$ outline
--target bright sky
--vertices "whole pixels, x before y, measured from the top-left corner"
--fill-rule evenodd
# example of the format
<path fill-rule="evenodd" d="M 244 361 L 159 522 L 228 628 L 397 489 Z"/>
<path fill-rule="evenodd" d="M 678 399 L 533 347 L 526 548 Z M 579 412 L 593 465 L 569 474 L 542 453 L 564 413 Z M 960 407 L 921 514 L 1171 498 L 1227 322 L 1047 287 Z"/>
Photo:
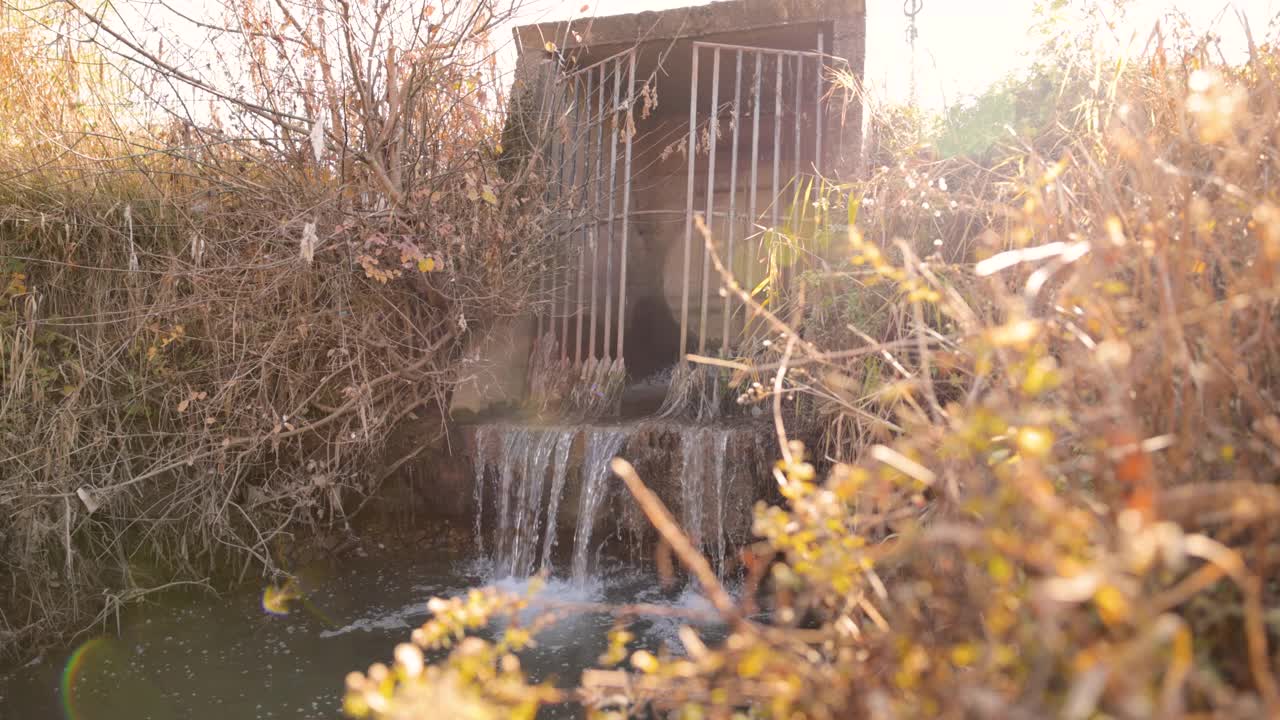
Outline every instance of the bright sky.
<path fill-rule="evenodd" d="M 923 7 L 917 18 L 919 36 L 916 45 L 917 99 L 925 106 L 938 109 L 966 95 L 976 94 L 1003 76 L 1023 66 L 1034 42 L 1027 32 L 1033 21 L 1034 0 L 922 0 Z M 1255 39 L 1266 35 L 1269 22 L 1280 12 L 1279 0 L 1133 0 L 1129 20 L 1121 26 L 1115 41 L 1143 46 L 1155 20 L 1170 9 L 1186 13 L 1196 29 L 1212 29 L 1224 38 L 1224 45 L 1239 54 L 1246 45 L 1236 9 L 1247 17 Z M 897 101 L 906 100 L 909 94 L 912 57 L 905 39 L 906 23 L 902 0 L 868 0 L 867 81 L 880 96 Z M 597 16 L 702 4 L 697 0 L 529 0 L 522 23 L 573 17 L 586 1 Z"/>
<path fill-rule="evenodd" d="M 918 36 L 914 58 L 918 103 L 936 111 L 982 91 L 996 81 L 1027 64 L 1037 41 L 1029 32 L 1038 0 L 918 0 L 923 6 L 917 18 Z M 1156 20 L 1171 10 L 1184 13 L 1198 34 L 1210 30 L 1221 36 L 1230 61 L 1243 60 L 1247 46 L 1240 15 L 1246 17 L 1256 40 L 1277 34 L 1272 25 L 1280 11 L 1280 0 L 1129 0 L 1128 17 L 1108 40 L 1113 49 L 1131 45 L 1134 52 L 1141 51 Z M 185 68 L 232 92 L 236 78 L 195 67 L 211 50 L 204 32 L 182 17 L 198 16 L 215 26 L 225 21 L 219 4 L 200 0 L 128 0 L 110 5 L 119 16 L 109 18 L 114 25 L 155 51 L 166 37 L 184 38 L 195 51 Z M 868 7 L 866 79 L 870 89 L 878 99 L 901 103 L 909 98 L 914 57 L 905 38 L 907 24 L 902 0 L 865 0 Z M 515 0 L 522 8 L 513 25 L 590 15 L 600 16 L 705 4 L 708 0 Z M 502 69 L 514 70 L 515 53 L 509 27 L 497 28 L 492 36 Z M 1111 0 L 1095 0 L 1109 6 Z M 214 64 L 226 70 L 226 62 Z M 1075 5 L 1087 0 L 1069 0 Z M 434 0 L 448 4 L 455 0 Z"/>

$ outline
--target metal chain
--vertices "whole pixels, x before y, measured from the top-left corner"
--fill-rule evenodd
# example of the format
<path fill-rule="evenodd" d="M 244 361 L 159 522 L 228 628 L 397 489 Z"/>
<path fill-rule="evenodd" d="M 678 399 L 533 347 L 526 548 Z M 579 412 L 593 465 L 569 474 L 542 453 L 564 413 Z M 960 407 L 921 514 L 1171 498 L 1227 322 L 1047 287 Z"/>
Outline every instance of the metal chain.
<path fill-rule="evenodd" d="M 916 20 L 917 15 L 921 12 L 923 5 L 923 0 L 904 0 L 903 9 L 904 14 L 907 18 L 906 39 L 910 49 L 910 77 L 909 96 L 911 105 L 915 105 L 917 85 L 916 74 L 916 41 L 918 37 L 918 30 Z"/>

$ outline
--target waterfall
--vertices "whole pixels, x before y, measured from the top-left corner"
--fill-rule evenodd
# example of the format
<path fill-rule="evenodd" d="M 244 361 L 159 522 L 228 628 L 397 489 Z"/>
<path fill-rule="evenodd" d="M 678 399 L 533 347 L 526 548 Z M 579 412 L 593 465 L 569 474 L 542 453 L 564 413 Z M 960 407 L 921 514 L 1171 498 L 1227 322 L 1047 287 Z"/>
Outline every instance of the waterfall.
<path fill-rule="evenodd" d="M 475 523 L 476 543 L 483 555 L 485 547 L 483 529 L 485 486 L 490 483 L 495 522 L 492 566 L 497 573 L 518 576 L 529 575 L 534 571 L 542 525 L 545 482 L 552 470 L 551 460 L 554 453 L 556 459 L 551 498 L 546 502 L 553 507 L 558 505 L 569 448 L 576 433 L 573 429 L 540 428 L 494 425 L 477 428 L 475 465 L 477 510 Z M 549 517 L 548 534 L 554 532 L 554 517 Z"/>
<path fill-rule="evenodd" d="M 505 434 L 498 465 L 498 503 L 497 532 L 495 540 L 495 567 L 500 571 L 507 569 L 511 563 L 513 511 L 512 489 L 516 487 L 518 470 L 522 471 L 527 464 L 526 455 L 530 445 L 532 431 L 527 428 L 512 428 Z"/>
<path fill-rule="evenodd" d="M 475 542 L 482 555 L 487 552 L 492 570 L 500 577 L 524 577 L 540 570 L 551 572 L 560 524 L 574 523 L 568 573 L 576 583 L 588 579 L 593 555 L 604 540 L 603 526 L 620 533 L 623 526 L 632 531 L 632 554 L 641 559 L 649 556 L 650 549 L 639 542 L 652 530 L 627 495 L 622 506 L 613 501 L 618 484 L 607 465 L 613 457 L 624 454 L 639 462 L 650 486 L 672 510 L 688 537 L 722 575 L 731 546 L 746 539 L 750 529 L 750 504 L 757 496 L 749 478 L 760 475 L 763 466 L 760 430 L 750 427 L 701 427 L 664 423 L 650 423 L 624 427 L 487 425 L 475 429 Z M 576 520 L 564 521 L 565 503 L 576 503 Z M 618 507 L 622 512 L 618 518 L 601 518 Z"/>
<path fill-rule="evenodd" d="M 728 455 L 730 437 L 734 431 L 720 428 L 685 428 L 680 431 L 681 457 L 679 481 L 681 505 L 680 515 L 682 528 L 696 548 L 706 556 L 719 573 L 724 571 L 727 546 L 725 515 L 726 511 L 725 496 L 731 486 L 731 468 Z M 707 507 L 709 498 L 712 507 Z"/>
<path fill-rule="evenodd" d="M 550 458 L 561 432 L 553 430 L 534 431 L 527 446 L 523 479 L 518 491 L 516 501 L 511 508 L 513 516 L 509 525 L 512 529 L 511 536 L 512 546 L 505 565 L 499 565 L 500 569 L 515 577 L 531 575 L 533 570 L 543 504 L 543 489 L 549 470 Z"/>
<path fill-rule="evenodd" d="M 496 430 L 496 426 L 481 426 L 476 430 L 475 441 L 475 455 L 474 460 L 476 509 L 474 528 L 475 540 L 481 557 L 485 556 L 485 550 L 483 529 L 484 499 L 484 491 L 486 471 L 492 461 L 488 454 L 489 448 Z"/>
<path fill-rule="evenodd" d="M 551 570 L 551 556 L 556 542 L 558 513 L 561 497 L 564 491 L 568 475 L 569 456 L 576 433 L 572 431 L 567 431 L 560 435 L 555 451 L 555 461 L 552 484 L 548 502 L 546 530 L 541 561 L 541 567 L 547 571 Z"/>
<path fill-rule="evenodd" d="M 588 574 L 592 534 L 599 509 L 609 492 L 612 473 L 608 466 L 609 461 L 620 451 L 627 437 L 625 433 L 615 430 L 590 429 L 584 432 L 584 459 L 582 469 L 582 484 L 577 525 L 575 529 L 572 566 L 572 578 L 578 582 L 584 581 Z"/>
<path fill-rule="evenodd" d="M 681 461 L 680 470 L 681 510 L 681 526 L 695 548 L 701 551 L 703 547 L 703 537 L 702 528 L 707 452 L 707 437 L 711 431 L 703 428 L 691 427 L 680 430 Z"/>
<path fill-rule="evenodd" d="M 729 482 L 727 465 L 729 431 L 722 430 L 715 433 L 715 440 L 712 444 L 713 468 L 712 472 L 715 483 L 715 508 L 714 541 L 716 554 L 714 567 L 723 578 L 725 566 L 726 543 L 725 530 L 725 500 L 726 486 Z"/>

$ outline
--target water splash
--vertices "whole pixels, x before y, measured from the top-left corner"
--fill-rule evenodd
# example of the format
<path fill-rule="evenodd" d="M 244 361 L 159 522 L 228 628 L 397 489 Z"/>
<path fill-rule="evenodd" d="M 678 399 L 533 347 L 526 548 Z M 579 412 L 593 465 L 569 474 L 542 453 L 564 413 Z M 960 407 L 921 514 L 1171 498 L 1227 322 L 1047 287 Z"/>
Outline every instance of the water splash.
<path fill-rule="evenodd" d="M 683 428 L 680 433 L 681 459 L 679 483 L 681 498 L 681 521 L 683 528 L 696 548 L 707 556 L 714 567 L 723 575 L 728 542 L 726 520 L 726 494 L 732 486 L 736 464 L 730 463 L 729 440 L 737 431 L 726 428 L 691 428 Z"/>
<path fill-rule="evenodd" d="M 588 575 L 592 535 L 599 510 L 609 493 L 612 473 L 608 466 L 609 461 L 619 453 L 627 437 L 624 432 L 617 430 L 593 430 L 585 431 L 581 492 L 577 525 L 575 529 L 572 565 L 572 577 L 575 582 L 584 582 Z"/>
<path fill-rule="evenodd" d="M 476 509 L 475 520 L 475 538 L 480 556 L 485 556 L 484 536 L 482 523 L 484 512 L 484 491 L 486 472 L 490 465 L 489 449 L 497 432 L 497 426 L 487 425 L 477 428 L 475 436 L 476 451 L 474 460 Z"/>
<path fill-rule="evenodd" d="M 514 516 L 513 499 L 513 489 L 518 487 L 518 477 L 527 465 L 527 453 L 531 444 L 533 429 L 520 428 L 507 432 L 504 436 L 498 464 L 498 507 L 495 558 L 499 571 L 511 566 L 512 535 Z"/>
<path fill-rule="evenodd" d="M 556 448 L 552 484 L 548 502 L 546 530 L 541 561 L 541 568 L 549 573 L 552 567 L 552 554 L 557 540 L 558 514 L 560 501 L 563 494 L 568 476 L 570 452 L 577 432 L 567 431 L 560 435 Z"/>
<path fill-rule="evenodd" d="M 713 537 L 716 554 L 715 566 L 723 579 L 725 572 L 726 541 L 725 508 L 726 487 L 730 482 L 728 460 L 729 456 L 728 447 L 730 432 L 722 430 L 716 433 L 714 441 L 710 450 L 713 460 L 712 476 L 715 482 L 715 490 L 713 494 L 715 506 Z"/>
<path fill-rule="evenodd" d="M 607 467 L 610 459 L 621 454 L 641 462 L 649 484 L 675 513 L 684 531 L 722 576 L 728 573 L 728 556 L 732 546 L 747 539 L 751 503 L 758 497 L 743 482 L 762 475 L 760 429 L 749 426 L 697 426 L 653 420 L 623 426 L 584 425 L 541 427 L 514 425 L 487 425 L 476 429 L 476 542 L 482 554 L 489 545 L 489 566 L 496 578 L 526 576 L 538 570 L 552 573 L 560 525 L 573 523 L 573 541 L 567 575 L 578 584 L 588 581 L 595 553 L 606 540 L 600 532 L 604 525 L 622 535 L 622 525 L 629 531 L 631 557 L 642 561 L 650 556 L 651 529 L 629 498 L 614 502 L 618 484 Z M 576 518 L 565 521 L 565 503 L 576 503 Z M 602 516 L 622 508 L 616 523 Z"/>
<path fill-rule="evenodd" d="M 702 522 L 704 511 L 703 506 L 705 494 L 705 479 L 707 471 L 707 444 L 711 430 L 703 428 L 690 427 L 680 430 L 681 463 L 680 468 L 681 514 L 681 524 L 684 531 L 696 549 L 702 552 L 703 546 Z"/>
<path fill-rule="evenodd" d="M 478 547 L 484 552 L 484 516 L 491 508 L 494 516 L 493 526 L 492 571 L 499 576 L 528 576 L 540 566 L 549 570 L 560 500 L 565 488 L 571 447 L 580 430 L 573 428 L 543 428 L 508 425 L 490 425 L 476 430 L 476 485 L 477 511 L 475 526 Z M 489 509 L 484 504 L 486 496 L 491 497 Z M 550 493 L 546 492 L 548 478 L 551 482 Z"/>

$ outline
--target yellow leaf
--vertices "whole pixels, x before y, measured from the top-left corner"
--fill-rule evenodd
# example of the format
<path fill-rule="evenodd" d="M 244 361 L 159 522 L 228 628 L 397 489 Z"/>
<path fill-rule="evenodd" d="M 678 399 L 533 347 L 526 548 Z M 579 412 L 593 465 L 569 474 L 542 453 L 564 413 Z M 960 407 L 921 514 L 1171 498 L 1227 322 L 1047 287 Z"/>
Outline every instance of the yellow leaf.
<path fill-rule="evenodd" d="M 1036 320 L 1027 319 L 1011 322 L 1002 326 L 994 328 L 988 331 L 988 340 L 997 347 L 1009 347 L 1024 348 L 1028 345 L 1039 335 L 1040 325 Z"/>
<path fill-rule="evenodd" d="M 485 202 L 495 206 L 498 204 L 498 199 L 492 188 L 487 185 L 483 187 L 482 197 Z"/>
<path fill-rule="evenodd" d="M 1014 568 L 1007 559 L 1000 555 L 994 555 L 989 559 L 987 568 L 988 573 L 995 582 L 1003 584 L 1011 580 L 1014 575 Z"/>
<path fill-rule="evenodd" d="M 1105 222 L 1105 225 L 1109 239 L 1113 246 L 1118 247 L 1123 247 L 1127 242 L 1127 238 L 1125 235 L 1123 225 L 1119 218 L 1110 215 Z"/>
<path fill-rule="evenodd" d="M 650 652 L 641 650 L 634 653 L 631 658 L 632 665 L 637 669 L 650 674 L 656 672 L 659 668 L 659 664 L 656 658 Z"/>
<path fill-rule="evenodd" d="M 973 664 L 978 657 L 978 650 L 973 644 L 962 644 L 953 647 L 951 653 L 951 659 L 953 664 L 960 667 L 966 667 Z"/>
<path fill-rule="evenodd" d="M 1047 456 L 1052 449 L 1054 438 L 1053 433 L 1046 428 L 1034 427 L 1024 427 L 1019 430 L 1016 437 L 1016 441 L 1020 454 L 1027 457 L 1040 458 Z"/>
<path fill-rule="evenodd" d="M 436 265 L 434 257 L 427 257 L 417 260 L 417 266 L 419 271 L 425 273 L 434 271 Z"/>
<path fill-rule="evenodd" d="M 1068 158 L 1065 154 L 1057 163 L 1047 169 L 1041 180 L 1042 184 L 1046 185 L 1052 182 L 1058 178 L 1066 168 L 1068 163 Z"/>
<path fill-rule="evenodd" d="M 1105 585 L 1100 587 L 1094 597 L 1094 602 L 1102 621 L 1111 626 L 1124 621 L 1129 617 L 1130 611 L 1129 603 L 1125 597 L 1115 586 Z"/>

